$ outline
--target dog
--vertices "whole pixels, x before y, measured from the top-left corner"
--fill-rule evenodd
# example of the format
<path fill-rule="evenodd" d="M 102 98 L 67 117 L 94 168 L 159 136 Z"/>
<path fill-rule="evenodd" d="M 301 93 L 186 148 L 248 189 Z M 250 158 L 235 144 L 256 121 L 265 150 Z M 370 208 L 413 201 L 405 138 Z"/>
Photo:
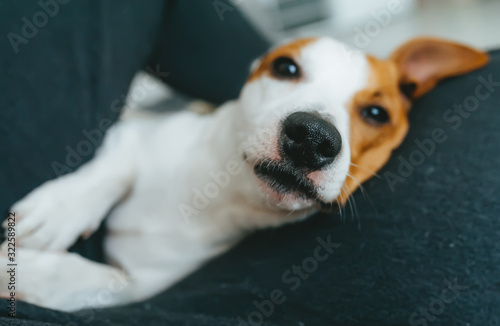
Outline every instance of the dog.
<path fill-rule="evenodd" d="M 442 79 L 466 73 L 483 66 L 488 62 L 488 54 L 457 43 L 433 38 L 418 38 L 403 44 L 385 61 L 357 51 L 346 51 L 348 47 L 330 38 L 306 38 L 276 46 L 252 64 L 249 77 L 238 99 L 225 103 L 211 114 L 202 115 L 187 111 L 146 118 L 133 117 L 120 121 L 110 128 L 95 157 L 75 172 L 45 183 L 12 206 L 12 218 L 3 223 L 9 235 L 16 235 L 19 286 L 15 289 L 18 298 L 48 308 L 69 311 L 95 306 L 102 307 L 130 303 L 148 298 L 164 290 L 213 257 L 227 250 L 249 232 L 299 221 L 317 211 L 343 205 L 351 194 L 385 164 L 392 152 L 403 140 L 409 127 L 408 114 L 412 102 L 428 92 Z M 109 264 L 98 264 L 66 250 L 80 237 L 92 234 L 111 210 L 106 223 L 105 253 Z M 5 267 L 10 250 L 4 241 L 1 260 Z M 0 276 L 2 286 L 7 284 L 9 275 L 3 272 Z M 10 291 L 2 289 L 2 296 L 8 296 Z"/>

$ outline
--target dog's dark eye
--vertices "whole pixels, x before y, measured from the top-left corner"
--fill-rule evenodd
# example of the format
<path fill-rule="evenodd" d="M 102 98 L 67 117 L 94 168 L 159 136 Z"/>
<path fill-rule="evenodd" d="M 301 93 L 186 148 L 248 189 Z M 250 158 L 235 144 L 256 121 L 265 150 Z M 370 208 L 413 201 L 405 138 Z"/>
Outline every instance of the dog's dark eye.
<path fill-rule="evenodd" d="M 389 115 L 385 109 L 383 107 L 374 105 L 373 106 L 369 106 L 363 109 L 361 112 L 362 117 L 369 122 L 379 124 L 385 124 L 389 122 L 390 120 Z"/>
<path fill-rule="evenodd" d="M 300 77 L 300 72 L 299 67 L 294 60 L 288 57 L 280 57 L 275 59 L 272 65 L 273 74 L 279 78 L 283 78 L 294 79 Z"/>

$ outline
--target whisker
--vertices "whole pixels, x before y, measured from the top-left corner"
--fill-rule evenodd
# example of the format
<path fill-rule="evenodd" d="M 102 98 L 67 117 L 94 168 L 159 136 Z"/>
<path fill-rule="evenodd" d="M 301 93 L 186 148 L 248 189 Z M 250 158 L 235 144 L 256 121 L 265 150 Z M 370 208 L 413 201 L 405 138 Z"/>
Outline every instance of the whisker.
<path fill-rule="evenodd" d="M 338 208 L 338 210 L 340 215 L 341 221 L 342 219 L 342 208 L 340 203 L 338 200 L 336 201 Z"/>
<path fill-rule="evenodd" d="M 345 197 L 344 212 L 346 215 L 347 213 L 347 205 L 349 202 L 349 193 L 347 187 L 347 186 L 345 183 L 342 187 L 342 191 L 343 191 Z"/>
<path fill-rule="evenodd" d="M 350 208 L 353 215 L 352 216 L 352 221 L 357 221 L 358 223 L 358 228 L 360 228 L 360 219 L 355 198 L 352 196 L 348 196 L 347 199 Z M 343 188 L 347 185 L 345 184 L 344 184 Z M 347 190 L 346 191 L 347 193 Z"/>
<path fill-rule="evenodd" d="M 340 190 L 340 194 L 341 199 L 344 204 L 342 205 L 339 204 L 340 210 L 340 214 L 341 222 L 344 223 L 345 221 L 345 213 L 344 215 L 345 204 L 346 200 L 345 202 L 343 195 L 344 190 L 343 185 Z"/>
<path fill-rule="evenodd" d="M 367 172 L 371 174 L 371 175 L 380 179 L 383 178 L 380 175 L 375 172 L 374 172 L 363 167 L 359 165 L 355 164 L 351 162 L 350 165 L 351 165 L 358 168 L 362 169 Z"/>
<path fill-rule="evenodd" d="M 361 227 L 361 221 L 357 207 L 357 204 L 355 199 L 354 196 L 349 197 L 352 199 L 354 209 L 354 213 L 353 220 L 358 222 L 358 229 L 362 228 Z"/>
<path fill-rule="evenodd" d="M 359 183 L 359 182 L 355 177 L 348 173 L 347 172 L 347 177 L 350 177 L 358 186 L 362 193 L 364 198 L 367 199 L 367 191 L 366 193 L 365 189 L 361 183 Z"/>
<path fill-rule="evenodd" d="M 348 173 L 347 176 L 351 178 L 352 180 L 356 182 L 360 189 L 363 195 L 364 199 L 365 199 L 369 202 L 372 207 L 374 207 L 373 201 L 366 190 L 366 188 L 353 176 Z"/>
<path fill-rule="evenodd" d="M 354 214 L 354 210 L 352 204 L 351 197 L 348 193 L 348 192 L 345 188 L 346 185 L 344 183 L 343 187 L 342 187 L 346 195 L 347 204 L 348 204 L 352 214 Z M 347 214 L 347 211 L 346 212 Z"/>

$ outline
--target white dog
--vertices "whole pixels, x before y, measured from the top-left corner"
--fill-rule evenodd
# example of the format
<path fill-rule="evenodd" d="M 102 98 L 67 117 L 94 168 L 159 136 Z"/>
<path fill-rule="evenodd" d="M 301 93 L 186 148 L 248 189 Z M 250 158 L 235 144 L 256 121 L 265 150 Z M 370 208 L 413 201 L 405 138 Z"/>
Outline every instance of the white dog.
<path fill-rule="evenodd" d="M 407 114 L 411 101 L 428 91 L 442 78 L 464 73 L 483 66 L 489 60 L 486 54 L 455 43 L 427 38 L 414 40 L 402 46 L 387 60 L 379 60 L 348 48 L 333 40 L 324 37 L 298 40 L 275 48 L 253 64 L 251 74 L 238 99 L 225 104 L 208 116 L 186 111 L 148 119 L 131 118 L 119 122 L 111 128 L 95 158 L 73 173 L 43 184 L 13 206 L 17 224 L 9 230 L 16 233 L 18 274 L 17 295 L 20 299 L 54 309 L 73 310 L 94 305 L 107 306 L 142 300 L 164 290 L 209 259 L 228 249 L 250 231 L 301 220 L 315 211 L 343 204 L 351 193 L 387 161 L 393 149 L 401 143 L 408 129 Z M 104 246 L 109 265 L 95 263 L 65 250 L 81 236 L 92 233 L 111 209 Z M 4 244 L 1 262 L 5 265 L 9 248 Z M 1 273 L 2 288 L 8 281 L 8 274 Z M 2 296 L 8 296 L 10 291 L 2 289 Z"/>

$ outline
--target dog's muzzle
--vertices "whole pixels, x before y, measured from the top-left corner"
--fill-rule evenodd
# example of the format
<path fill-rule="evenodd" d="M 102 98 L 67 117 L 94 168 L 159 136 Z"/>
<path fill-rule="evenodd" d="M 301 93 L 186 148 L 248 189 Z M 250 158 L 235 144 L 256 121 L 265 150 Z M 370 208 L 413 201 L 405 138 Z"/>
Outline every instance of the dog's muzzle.
<path fill-rule="evenodd" d="M 293 166 L 300 169 L 305 169 L 309 171 L 317 171 L 331 164 L 341 151 L 342 144 L 341 135 L 333 124 L 318 116 L 312 113 L 302 112 L 295 112 L 287 117 L 284 121 L 281 134 L 279 140 L 280 149 L 284 160 Z"/>
<path fill-rule="evenodd" d="M 277 145 L 282 157 L 279 161 L 264 159 L 254 166 L 254 171 L 257 176 L 276 192 L 282 194 L 288 194 L 308 200 L 318 201 L 323 205 L 328 205 L 319 201 L 316 186 L 307 176 L 312 172 L 327 168 L 340 153 L 342 145 L 341 136 L 335 126 L 318 115 L 313 113 L 301 112 L 295 112 L 287 117 L 282 123 Z"/>

